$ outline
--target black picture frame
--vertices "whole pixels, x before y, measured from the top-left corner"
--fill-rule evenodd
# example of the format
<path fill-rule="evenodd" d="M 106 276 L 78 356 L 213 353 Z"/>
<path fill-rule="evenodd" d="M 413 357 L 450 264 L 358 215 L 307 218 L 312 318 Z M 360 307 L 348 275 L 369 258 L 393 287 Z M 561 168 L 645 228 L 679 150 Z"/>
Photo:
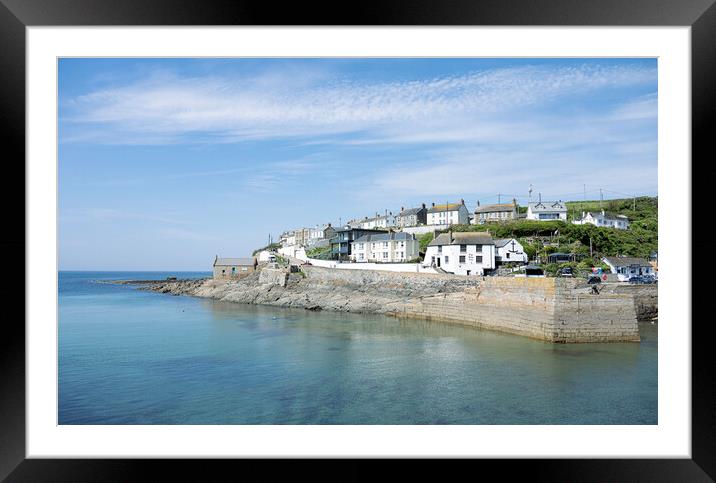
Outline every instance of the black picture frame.
<path fill-rule="evenodd" d="M 277 6 L 268 2 L 161 0 L 0 0 L 0 121 L 6 183 L 2 193 L 6 222 L 1 244 L 6 257 L 6 273 L 2 280 L 4 294 L 16 294 L 26 271 L 18 253 L 25 253 L 25 214 L 19 208 L 25 177 L 25 27 L 33 26 L 190 25 L 388 25 L 635 26 L 690 26 L 692 39 L 692 172 L 696 171 L 697 159 L 704 168 L 713 135 L 714 97 L 716 82 L 716 7 L 713 0 L 618 0 L 444 1 L 366 1 L 329 5 L 297 3 Z M 231 469 L 237 461 L 215 460 L 210 463 L 198 460 L 49 460 L 25 458 L 25 341 L 24 304 L 19 314 L 4 317 L 3 334 L 0 338 L 0 478 L 9 481 L 129 481 L 155 479 L 157 475 L 177 475 L 182 479 L 207 479 L 207 471 Z M 452 469 L 478 464 L 479 471 L 499 470 L 504 476 L 522 472 L 532 480 L 573 481 L 712 481 L 716 476 L 716 404 L 713 391 L 714 381 L 710 361 L 709 316 L 692 325 L 692 459 L 650 459 L 486 460 L 453 462 Z M 244 460 L 241 477 L 273 480 L 278 469 L 274 462 L 263 460 L 248 465 Z M 295 464 L 292 475 L 328 476 L 339 461 L 321 462 L 310 460 Z M 371 462 L 351 460 L 341 479 L 367 479 L 375 476 Z M 693 188 L 694 206 L 707 200 L 708 189 Z M 696 295 L 692 300 L 706 299 L 705 289 L 692 282 Z M 426 474 L 423 462 L 412 461 L 411 470 Z M 706 243 L 704 235 L 691 236 L 693 247 Z M 19 186 L 19 194 L 8 187 Z M 687 324 L 691 321 L 668 321 Z"/>

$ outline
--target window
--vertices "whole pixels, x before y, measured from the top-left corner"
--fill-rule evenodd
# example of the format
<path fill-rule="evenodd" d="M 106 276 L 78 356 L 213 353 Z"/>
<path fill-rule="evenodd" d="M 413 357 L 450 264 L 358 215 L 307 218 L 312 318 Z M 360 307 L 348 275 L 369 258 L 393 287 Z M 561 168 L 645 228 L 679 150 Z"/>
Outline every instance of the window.
<path fill-rule="evenodd" d="M 364 244 L 362 243 L 358 243 L 357 246 L 358 249 L 362 250 L 364 248 Z"/>
<path fill-rule="evenodd" d="M 383 248 L 388 248 L 388 242 L 383 242 Z"/>
<path fill-rule="evenodd" d="M 364 254 L 363 253 L 359 253 L 358 255 L 358 259 L 361 260 L 365 259 L 364 258 Z"/>
<path fill-rule="evenodd" d="M 480 254 L 480 256 L 476 256 L 476 263 L 480 263 L 481 265 L 483 258 Z"/>
<path fill-rule="evenodd" d="M 465 263 L 465 261 L 466 257 L 464 255 L 460 255 L 459 258 L 459 263 Z"/>
<path fill-rule="evenodd" d="M 506 258 L 509 259 L 510 257 L 510 252 L 507 252 L 506 254 Z"/>
<path fill-rule="evenodd" d="M 438 246 L 438 253 L 442 253 L 442 246 Z"/>
<path fill-rule="evenodd" d="M 446 255 L 444 258 L 444 261 L 446 264 L 449 263 L 449 256 Z"/>
<path fill-rule="evenodd" d="M 463 244 L 461 244 L 460 247 L 460 251 L 461 253 L 465 253 L 466 251 L 467 245 Z"/>
<path fill-rule="evenodd" d="M 388 252 L 383 252 L 383 258 L 386 259 L 388 258 Z"/>
<path fill-rule="evenodd" d="M 482 253 L 482 245 L 476 245 L 476 252 L 478 253 Z"/>

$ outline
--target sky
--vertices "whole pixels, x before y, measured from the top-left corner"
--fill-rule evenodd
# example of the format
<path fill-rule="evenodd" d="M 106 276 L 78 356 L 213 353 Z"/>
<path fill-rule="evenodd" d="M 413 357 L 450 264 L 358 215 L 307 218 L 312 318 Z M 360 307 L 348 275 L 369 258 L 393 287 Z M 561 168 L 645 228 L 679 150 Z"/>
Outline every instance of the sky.
<path fill-rule="evenodd" d="M 467 207 L 516 199 L 524 205 L 531 200 L 574 200 L 608 198 L 657 194 L 657 59 L 474 59 L 470 58 L 354 59 L 108 59 L 59 59 L 58 93 L 59 259 L 60 270 L 209 270 L 214 257 L 244 257 L 287 229 L 346 221 L 421 205 L 465 200 Z"/>

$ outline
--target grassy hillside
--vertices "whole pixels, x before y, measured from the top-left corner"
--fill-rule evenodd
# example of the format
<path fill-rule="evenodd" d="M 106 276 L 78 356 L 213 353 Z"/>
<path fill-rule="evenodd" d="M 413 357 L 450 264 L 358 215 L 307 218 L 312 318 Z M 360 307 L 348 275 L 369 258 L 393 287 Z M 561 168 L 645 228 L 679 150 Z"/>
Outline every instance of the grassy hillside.
<path fill-rule="evenodd" d="M 631 199 L 610 200 L 601 202 L 603 209 L 613 213 L 626 215 L 631 223 L 630 229 L 624 230 L 597 227 L 593 225 L 574 225 L 570 222 L 521 220 L 505 223 L 489 223 L 482 225 L 453 225 L 452 231 L 487 231 L 495 238 L 515 237 L 523 244 L 531 259 L 538 254 L 545 258 L 549 253 L 560 252 L 573 252 L 589 256 L 590 239 L 591 241 L 593 257 L 585 261 L 584 265 L 591 263 L 598 265 L 601 256 L 627 255 L 647 258 L 653 252 L 658 250 L 658 199 L 654 197 L 640 197 L 635 200 Z M 600 201 L 587 201 L 585 202 L 567 202 L 570 221 L 576 213 L 580 217 L 582 211 L 600 211 Z"/>

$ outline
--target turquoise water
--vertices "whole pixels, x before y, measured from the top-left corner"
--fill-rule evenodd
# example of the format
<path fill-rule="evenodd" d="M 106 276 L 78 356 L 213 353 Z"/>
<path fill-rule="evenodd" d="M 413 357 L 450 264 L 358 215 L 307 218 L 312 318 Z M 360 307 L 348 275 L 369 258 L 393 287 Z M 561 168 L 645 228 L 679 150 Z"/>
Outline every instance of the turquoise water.
<path fill-rule="evenodd" d="M 59 424 L 657 424 L 657 325 L 641 324 L 642 343 L 554 345 L 520 337 L 435 323 L 369 316 L 242 305 L 139 291 L 129 286 L 95 283 L 99 280 L 205 276 L 209 273 L 109 272 L 59 272 Z"/>

